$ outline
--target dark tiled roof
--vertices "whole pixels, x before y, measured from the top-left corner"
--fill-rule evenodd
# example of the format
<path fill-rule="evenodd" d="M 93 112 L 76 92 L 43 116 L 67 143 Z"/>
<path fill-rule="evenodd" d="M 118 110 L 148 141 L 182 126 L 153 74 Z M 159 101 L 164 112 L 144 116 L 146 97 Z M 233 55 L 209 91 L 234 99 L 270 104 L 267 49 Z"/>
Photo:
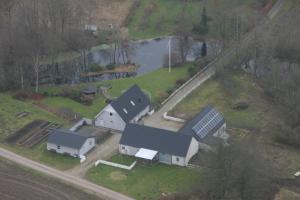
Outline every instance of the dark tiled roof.
<path fill-rule="evenodd" d="M 120 141 L 120 145 L 121 144 L 138 148 L 144 148 L 158 151 L 162 153 L 174 155 L 184 157 L 186 156 L 192 139 L 192 136 L 181 134 L 174 132 L 170 131 L 146 126 L 142 126 L 137 124 L 127 124 Z"/>
<path fill-rule="evenodd" d="M 86 136 L 78 135 L 73 132 L 66 130 L 56 129 L 51 132 L 48 138 L 47 142 L 50 143 L 57 145 L 68 147 L 76 149 L 80 149 L 87 139 L 91 137 L 90 136 Z"/>
<path fill-rule="evenodd" d="M 207 116 L 210 111 L 215 110 L 213 106 L 209 105 L 210 106 L 207 106 L 199 113 L 193 118 L 188 122 L 186 123 L 184 127 L 182 127 L 179 131 L 179 133 L 193 136 L 199 141 L 205 142 L 207 139 L 212 140 L 212 134 L 216 132 L 225 122 L 225 120 L 222 116 L 222 119 L 219 123 L 215 124 L 211 130 L 209 132 L 204 138 L 201 138 L 194 132 L 193 127 L 205 117 Z"/>
<path fill-rule="evenodd" d="M 149 99 L 142 91 L 137 85 L 133 85 L 132 87 L 125 92 L 117 99 L 111 103 L 111 105 L 125 122 L 127 123 L 129 122 L 148 106 L 150 105 L 150 101 Z M 125 109 L 126 111 L 123 110 Z"/>

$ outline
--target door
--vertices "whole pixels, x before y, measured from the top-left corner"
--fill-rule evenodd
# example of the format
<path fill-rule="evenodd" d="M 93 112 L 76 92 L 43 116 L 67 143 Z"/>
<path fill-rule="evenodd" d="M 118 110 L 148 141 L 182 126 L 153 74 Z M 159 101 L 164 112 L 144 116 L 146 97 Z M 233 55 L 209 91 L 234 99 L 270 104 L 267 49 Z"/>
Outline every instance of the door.
<path fill-rule="evenodd" d="M 159 162 L 161 162 L 167 164 L 172 164 L 172 156 L 169 154 L 159 153 Z"/>

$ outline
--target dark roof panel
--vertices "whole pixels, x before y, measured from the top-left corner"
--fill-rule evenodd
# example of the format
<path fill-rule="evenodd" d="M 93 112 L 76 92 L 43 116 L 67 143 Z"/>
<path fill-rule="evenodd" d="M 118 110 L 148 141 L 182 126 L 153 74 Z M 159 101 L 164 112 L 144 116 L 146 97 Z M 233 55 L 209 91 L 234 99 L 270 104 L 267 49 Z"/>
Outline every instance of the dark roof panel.
<path fill-rule="evenodd" d="M 50 143 L 58 145 L 72 148 L 76 149 L 80 149 L 87 139 L 91 137 L 89 136 L 84 136 L 76 134 L 73 132 L 67 130 L 57 129 L 51 132 L 48 138 L 47 142 Z"/>
<path fill-rule="evenodd" d="M 207 106 L 191 120 L 188 122 L 186 124 L 179 132 L 186 135 L 191 135 L 195 137 L 198 141 L 205 141 L 206 137 L 210 137 L 210 135 L 214 133 L 224 124 L 225 124 L 225 121 L 221 114 L 216 111 L 213 106 L 209 105 L 210 106 Z M 215 118 L 216 119 L 218 120 L 216 122 Z"/>
<path fill-rule="evenodd" d="M 192 139 L 192 136 L 185 135 L 170 131 L 151 127 L 134 124 L 127 124 L 120 141 L 120 144 L 126 145 L 138 148 L 144 148 L 157 151 L 168 154 L 184 157 L 186 156 Z"/>
<path fill-rule="evenodd" d="M 111 103 L 111 105 L 125 122 L 127 123 L 131 121 L 131 120 L 148 106 L 150 105 L 150 101 L 149 99 L 142 91 L 137 85 L 134 85 L 125 92 L 117 99 Z"/>

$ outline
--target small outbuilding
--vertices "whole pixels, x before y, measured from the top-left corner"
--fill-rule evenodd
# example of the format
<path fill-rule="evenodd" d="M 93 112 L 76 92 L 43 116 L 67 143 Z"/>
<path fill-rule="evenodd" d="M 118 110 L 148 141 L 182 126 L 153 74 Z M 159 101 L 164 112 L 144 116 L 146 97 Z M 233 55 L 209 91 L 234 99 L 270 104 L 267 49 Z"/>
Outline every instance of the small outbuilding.
<path fill-rule="evenodd" d="M 119 145 L 119 152 L 122 154 L 138 157 L 136 158 L 147 160 L 151 162 L 156 161 L 163 163 L 172 165 L 187 166 L 191 158 L 197 153 L 199 148 L 198 143 L 194 137 L 190 135 L 186 135 L 177 133 L 172 131 L 161 129 L 129 123 L 126 127 L 122 135 Z"/>
<path fill-rule="evenodd" d="M 95 87 L 90 86 L 90 87 L 85 88 L 81 90 L 81 95 L 94 96 L 96 96 L 98 92 L 98 88 L 96 87 Z"/>
<path fill-rule="evenodd" d="M 179 130 L 180 135 L 181 134 L 194 136 L 199 143 L 200 147 L 200 148 L 209 149 L 213 146 L 217 145 L 219 143 L 225 143 L 229 136 L 226 132 L 226 123 L 224 118 L 223 117 L 213 106 L 209 105 L 210 106 L 207 106 L 191 120 L 185 124 L 185 126 Z"/>
<path fill-rule="evenodd" d="M 80 157 L 86 155 L 91 149 L 95 147 L 95 137 L 91 136 L 89 136 L 79 135 L 74 132 L 66 130 L 57 129 L 57 130 L 52 131 L 52 132 L 49 136 L 47 142 L 47 150 L 55 152 L 60 154 L 64 154 L 69 155 L 75 157 Z"/>
<path fill-rule="evenodd" d="M 120 97 L 113 101 L 104 108 L 95 118 L 95 126 L 108 128 L 113 130 L 124 131 L 126 124 L 131 123 L 136 123 L 144 116 L 149 113 L 150 107 L 150 100 L 146 94 L 141 90 L 139 86 L 134 85 L 120 96 Z"/>

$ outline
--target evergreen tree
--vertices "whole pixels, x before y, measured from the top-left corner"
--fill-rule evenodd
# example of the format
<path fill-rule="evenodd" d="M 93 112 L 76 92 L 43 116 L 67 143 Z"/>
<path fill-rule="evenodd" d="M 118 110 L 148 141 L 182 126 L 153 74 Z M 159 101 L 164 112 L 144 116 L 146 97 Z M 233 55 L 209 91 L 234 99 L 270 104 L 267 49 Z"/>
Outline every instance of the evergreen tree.
<path fill-rule="evenodd" d="M 207 14 L 206 7 L 204 7 L 202 12 L 202 16 L 201 21 L 203 27 L 207 28 L 208 26 L 208 18 Z"/>
<path fill-rule="evenodd" d="M 196 33 L 202 35 L 206 34 L 209 30 L 209 24 L 208 26 L 209 17 L 208 19 L 206 8 L 204 7 L 202 12 L 201 19 L 200 23 L 199 23 L 195 25 L 194 24 L 193 31 Z"/>
<path fill-rule="evenodd" d="M 201 56 L 203 57 L 207 56 L 207 45 L 205 41 L 204 41 L 202 45 L 201 52 Z"/>

